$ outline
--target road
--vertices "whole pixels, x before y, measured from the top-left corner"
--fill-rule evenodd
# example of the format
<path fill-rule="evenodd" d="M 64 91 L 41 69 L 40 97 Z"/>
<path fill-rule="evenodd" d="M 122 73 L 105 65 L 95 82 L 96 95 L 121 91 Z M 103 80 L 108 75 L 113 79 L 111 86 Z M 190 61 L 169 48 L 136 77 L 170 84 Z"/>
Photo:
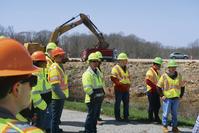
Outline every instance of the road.
<path fill-rule="evenodd" d="M 130 123 L 120 122 L 115 121 L 113 118 L 105 116 L 102 116 L 102 119 L 105 120 L 103 125 L 98 125 L 97 128 L 97 132 L 100 133 L 162 133 L 162 129 L 161 125 L 139 123 L 135 121 L 131 121 Z M 66 110 L 66 108 L 63 112 L 62 117 L 62 123 L 61 127 L 64 131 L 66 133 L 78 133 L 84 130 L 84 124 L 86 116 L 86 113 L 76 111 Z M 180 128 L 182 127 L 178 128 L 183 132 L 180 133 L 191 133 L 191 128 Z M 171 128 L 168 129 L 171 130 Z"/>

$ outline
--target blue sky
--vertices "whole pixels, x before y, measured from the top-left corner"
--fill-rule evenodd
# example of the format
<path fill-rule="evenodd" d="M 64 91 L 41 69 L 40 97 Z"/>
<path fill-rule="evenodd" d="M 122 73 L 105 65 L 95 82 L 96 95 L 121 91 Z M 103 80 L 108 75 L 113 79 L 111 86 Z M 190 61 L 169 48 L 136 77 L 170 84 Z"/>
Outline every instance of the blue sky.
<path fill-rule="evenodd" d="M 161 43 L 165 46 L 185 46 L 190 43 L 199 38 L 199 0 L 97 0 L 35 0 L 2 0 L 0 10 L 1 14 L 0 25 L 5 27 L 9 26 L 13 26 L 15 31 L 19 32 L 26 31 L 38 31 L 46 29 L 52 31 L 53 29 L 81 12 L 90 16 L 90 18 L 99 29 L 101 31 L 106 34 L 115 33 L 122 33 L 125 35 L 133 34 L 148 41 L 157 41 Z M 76 32 L 85 33 L 91 33 L 88 29 L 82 25 L 68 32 L 71 33 Z"/>

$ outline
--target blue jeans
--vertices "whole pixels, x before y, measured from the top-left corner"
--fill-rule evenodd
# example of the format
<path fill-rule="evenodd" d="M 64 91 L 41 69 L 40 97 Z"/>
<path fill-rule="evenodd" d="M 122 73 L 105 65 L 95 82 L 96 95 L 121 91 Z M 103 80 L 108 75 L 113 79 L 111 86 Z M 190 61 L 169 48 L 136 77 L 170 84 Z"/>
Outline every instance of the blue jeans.
<path fill-rule="evenodd" d="M 52 125 L 51 123 L 52 128 L 50 129 L 52 129 L 52 133 L 60 133 L 60 130 L 59 125 L 61 122 L 60 120 L 62 113 L 64 105 L 64 99 L 52 99 Z"/>
<path fill-rule="evenodd" d="M 94 99 L 96 100 L 91 100 L 91 102 L 86 104 L 88 105 L 87 106 L 88 112 L 85 124 L 85 132 L 88 133 L 97 133 L 97 127 L 96 129 L 98 114 L 101 107 L 102 99 Z"/>
<path fill-rule="evenodd" d="M 120 109 L 121 101 L 122 101 L 124 106 L 123 108 L 124 112 L 123 110 L 124 119 L 128 119 L 129 113 L 129 92 L 121 92 L 116 89 L 115 90 L 115 100 L 114 111 L 115 117 L 116 119 L 120 118 Z"/>
<path fill-rule="evenodd" d="M 199 133 L 199 114 L 196 121 L 196 122 L 192 131 L 192 133 Z"/>
<path fill-rule="evenodd" d="M 172 121 L 171 120 L 172 124 L 172 127 L 177 127 L 177 112 L 179 105 L 179 99 L 177 98 L 175 99 L 165 99 L 163 102 L 163 107 L 162 105 L 163 109 L 162 122 L 163 126 L 167 126 L 168 124 L 168 116 L 171 111 Z"/>

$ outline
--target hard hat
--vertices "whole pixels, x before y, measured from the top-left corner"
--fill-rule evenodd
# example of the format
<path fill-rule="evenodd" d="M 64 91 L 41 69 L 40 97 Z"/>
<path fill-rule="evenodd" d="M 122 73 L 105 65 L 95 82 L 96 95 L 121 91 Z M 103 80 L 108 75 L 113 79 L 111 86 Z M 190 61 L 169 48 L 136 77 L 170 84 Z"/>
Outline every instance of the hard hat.
<path fill-rule="evenodd" d="M 103 57 L 101 52 L 99 51 L 95 52 L 95 53 L 98 57 L 100 59 L 104 58 Z"/>
<path fill-rule="evenodd" d="M 97 54 L 95 53 L 91 53 L 88 57 L 88 61 L 97 60 L 99 61 L 99 58 Z"/>
<path fill-rule="evenodd" d="M 128 58 L 127 54 L 125 53 L 120 53 L 117 58 L 117 60 L 127 60 Z"/>
<path fill-rule="evenodd" d="M 46 61 L 46 57 L 44 53 L 45 52 L 39 51 L 34 52 L 31 56 L 32 60 L 35 61 Z"/>
<path fill-rule="evenodd" d="M 59 47 L 57 47 L 51 51 L 51 56 L 54 57 L 58 55 L 64 55 L 65 53 L 63 49 Z"/>
<path fill-rule="evenodd" d="M 164 62 L 163 61 L 161 57 L 155 57 L 155 60 L 154 58 L 153 63 L 155 63 L 160 65 Z"/>
<path fill-rule="evenodd" d="M 39 69 L 35 66 L 33 64 L 31 57 L 28 52 L 21 43 L 20 43 L 15 40 L 7 38 L 3 38 L 5 39 L 0 39 L 0 77 L 5 76 L 13 76 L 30 74 L 38 71 Z"/>
<path fill-rule="evenodd" d="M 167 67 L 177 67 L 178 66 L 175 60 L 174 59 L 170 59 L 167 65 Z"/>
<path fill-rule="evenodd" d="M 46 51 L 55 49 L 57 46 L 54 42 L 49 42 L 51 43 L 48 43 L 46 47 Z"/>

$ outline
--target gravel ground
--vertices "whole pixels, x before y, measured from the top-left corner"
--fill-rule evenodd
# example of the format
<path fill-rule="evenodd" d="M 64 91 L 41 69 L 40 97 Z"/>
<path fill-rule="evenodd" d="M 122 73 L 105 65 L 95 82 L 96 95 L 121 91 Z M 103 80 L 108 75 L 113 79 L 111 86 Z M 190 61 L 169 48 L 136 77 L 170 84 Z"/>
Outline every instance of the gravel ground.
<path fill-rule="evenodd" d="M 102 116 L 103 121 L 104 119 L 104 124 L 100 125 L 97 126 L 97 132 L 100 133 L 162 133 L 162 129 L 161 125 L 139 123 L 135 121 L 131 121 L 130 123 L 120 122 L 115 121 L 114 118 L 109 117 L 105 116 Z M 80 132 L 84 130 L 84 124 L 86 117 L 86 113 L 75 111 L 67 110 L 65 109 L 62 114 L 62 123 L 61 127 L 64 131 L 66 133 L 76 133 Z M 180 128 L 182 127 L 178 128 L 183 132 L 180 133 L 191 133 L 192 128 Z M 170 126 L 169 129 L 170 130 L 171 130 Z"/>

